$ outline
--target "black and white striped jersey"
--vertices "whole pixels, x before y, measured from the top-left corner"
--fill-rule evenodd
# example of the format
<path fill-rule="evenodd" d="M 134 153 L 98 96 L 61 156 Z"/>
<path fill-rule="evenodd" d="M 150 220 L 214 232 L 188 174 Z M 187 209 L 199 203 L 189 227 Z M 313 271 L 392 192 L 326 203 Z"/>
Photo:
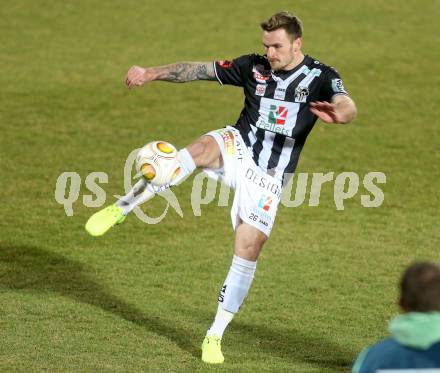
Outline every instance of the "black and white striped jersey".
<path fill-rule="evenodd" d="M 309 109 L 309 103 L 315 101 L 330 101 L 333 96 L 340 94 L 347 95 L 340 76 L 336 70 L 307 55 L 297 67 L 289 71 L 272 71 L 268 61 L 265 56 L 252 54 L 242 56 L 230 61 L 214 61 L 214 68 L 216 76 L 220 84 L 228 84 L 243 87 L 245 97 L 244 106 L 235 126 L 240 132 L 246 144 L 253 154 L 253 158 L 257 165 L 271 175 L 283 180 L 285 174 L 293 174 L 297 165 L 300 153 L 307 137 L 318 118 Z"/>

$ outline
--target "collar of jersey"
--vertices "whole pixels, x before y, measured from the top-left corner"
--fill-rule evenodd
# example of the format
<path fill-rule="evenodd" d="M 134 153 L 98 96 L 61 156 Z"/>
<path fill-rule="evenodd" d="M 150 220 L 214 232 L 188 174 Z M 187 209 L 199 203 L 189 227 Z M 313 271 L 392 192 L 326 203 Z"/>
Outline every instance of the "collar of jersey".
<path fill-rule="evenodd" d="M 301 71 L 309 58 L 309 56 L 305 55 L 303 61 L 302 59 L 301 63 L 296 66 L 291 70 L 281 70 L 275 73 L 272 69 L 271 72 L 272 79 L 278 82 L 287 80 L 293 75 L 299 75 L 301 74 L 296 74 L 301 68 Z M 275 75 L 278 74 L 279 76 Z"/>

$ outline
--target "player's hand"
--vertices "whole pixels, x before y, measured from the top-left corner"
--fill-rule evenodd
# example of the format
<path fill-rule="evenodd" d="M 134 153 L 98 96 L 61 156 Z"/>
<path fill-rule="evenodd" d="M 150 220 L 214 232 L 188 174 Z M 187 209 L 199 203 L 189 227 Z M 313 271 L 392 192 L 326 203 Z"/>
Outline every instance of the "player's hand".
<path fill-rule="evenodd" d="M 126 76 L 125 83 L 128 87 L 128 88 L 132 88 L 134 86 L 141 86 L 145 84 L 146 82 L 150 81 L 147 71 L 147 69 L 137 66 L 132 66 L 128 71 Z"/>
<path fill-rule="evenodd" d="M 333 103 L 317 101 L 310 103 L 310 111 L 317 116 L 326 123 L 342 123 L 342 116 L 338 113 L 336 109 L 336 105 Z"/>

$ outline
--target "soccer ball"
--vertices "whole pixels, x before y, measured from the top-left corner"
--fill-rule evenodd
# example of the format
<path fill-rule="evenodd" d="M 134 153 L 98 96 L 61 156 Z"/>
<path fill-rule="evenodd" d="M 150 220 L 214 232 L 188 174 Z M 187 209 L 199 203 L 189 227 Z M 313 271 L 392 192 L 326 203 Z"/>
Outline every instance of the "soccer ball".
<path fill-rule="evenodd" d="M 138 174 L 142 175 L 147 181 L 154 185 L 159 186 L 172 182 L 180 172 L 180 166 L 177 157 L 177 149 L 170 143 L 162 141 L 155 141 L 147 144 L 141 148 L 136 158 L 136 167 Z"/>

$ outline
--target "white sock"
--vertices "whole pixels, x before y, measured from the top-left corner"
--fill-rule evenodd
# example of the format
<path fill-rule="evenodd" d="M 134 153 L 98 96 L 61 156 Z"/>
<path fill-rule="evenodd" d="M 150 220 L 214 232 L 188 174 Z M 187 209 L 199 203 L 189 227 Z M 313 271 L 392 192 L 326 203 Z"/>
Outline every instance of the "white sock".
<path fill-rule="evenodd" d="M 193 173 L 197 166 L 196 165 L 191 155 L 187 149 L 183 147 L 178 153 L 178 158 L 180 161 L 180 172 L 176 177 L 171 183 L 172 186 L 177 185 L 184 181 L 187 177 Z"/>
<path fill-rule="evenodd" d="M 145 202 L 153 197 L 155 193 L 148 189 L 148 185 L 147 181 L 143 178 L 137 181 L 137 182 L 129 193 L 122 197 L 116 202 L 116 206 L 121 207 L 123 210 L 124 215 L 128 215 L 128 213 L 132 211 L 136 206 L 141 204 L 141 203 Z"/>
<path fill-rule="evenodd" d="M 225 330 L 228 325 L 232 320 L 234 316 L 234 313 L 229 312 L 225 310 L 220 306 L 222 305 L 218 305 L 217 313 L 214 321 L 210 328 L 209 329 L 208 328 L 207 335 L 216 335 L 220 337 L 221 338 L 222 337 Z"/>
<path fill-rule="evenodd" d="M 135 207 L 153 198 L 155 194 L 168 188 L 171 186 L 178 185 L 196 169 L 196 165 L 192 157 L 185 147 L 178 152 L 178 158 L 180 161 L 180 172 L 176 178 L 170 184 L 158 187 L 146 182 L 143 178 L 139 180 L 128 194 L 121 198 L 116 202 L 116 206 L 121 207 L 127 216 Z"/>
<path fill-rule="evenodd" d="M 239 309 L 247 295 L 253 280 L 257 262 L 247 260 L 234 255 L 232 263 L 229 272 L 220 292 L 218 300 L 219 305 L 216 317 L 212 325 L 208 331 L 208 335 L 216 334 L 222 337 L 224 331 L 232 319 L 234 315 Z"/>

